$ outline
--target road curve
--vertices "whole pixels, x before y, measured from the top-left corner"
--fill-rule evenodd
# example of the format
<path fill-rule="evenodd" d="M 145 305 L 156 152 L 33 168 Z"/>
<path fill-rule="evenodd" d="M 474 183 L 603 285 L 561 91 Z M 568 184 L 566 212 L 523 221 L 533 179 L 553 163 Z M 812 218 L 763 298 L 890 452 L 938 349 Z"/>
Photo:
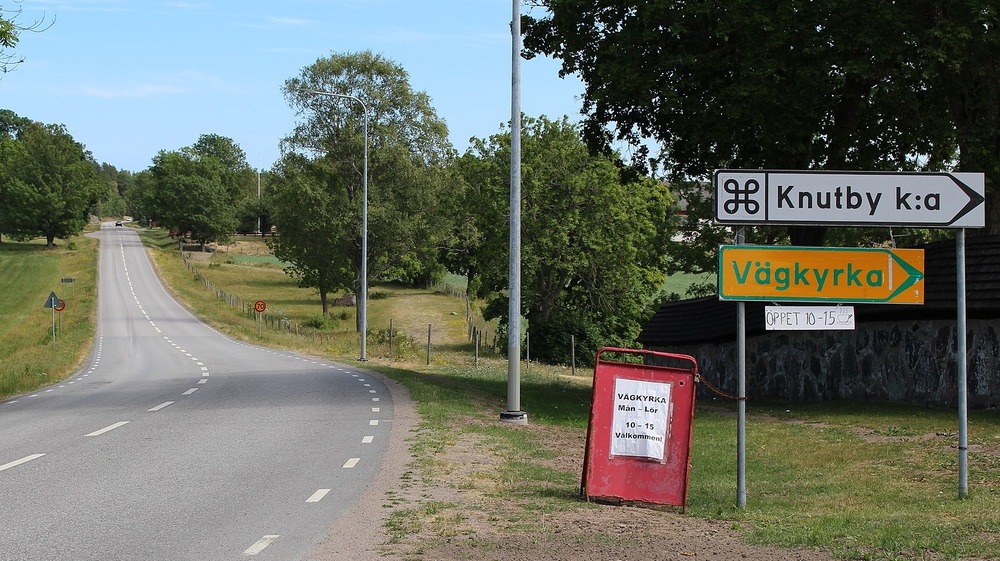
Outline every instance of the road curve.
<path fill-rule="evenodd" d="M 375 477 L 384 458 L 394 414 L 392 395 L 380 378 L 357 368 L 238 342 L 201 323 L 176 302 L 161 285 L 134 230 L 104 224 L 100 233 L 97 340 L 87 365 L 70 380 L 0 403 L 0 517 L 4 526 L 0 540 L 0 561 L 37 559 L 110 560 L 148 560 L 305 559 L 327 538 L 328 528 L 354 506 Z"/>

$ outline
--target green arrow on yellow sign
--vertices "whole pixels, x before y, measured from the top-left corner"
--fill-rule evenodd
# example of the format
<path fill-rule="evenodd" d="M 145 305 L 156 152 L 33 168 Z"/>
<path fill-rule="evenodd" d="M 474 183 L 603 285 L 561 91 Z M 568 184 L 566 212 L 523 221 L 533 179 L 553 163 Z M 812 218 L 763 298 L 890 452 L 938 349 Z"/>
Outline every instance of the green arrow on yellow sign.
<path fill-rule="evenodd" d="M 720 246 L 718 279 L 720 300 L 761 300 L 772 301 L 924 304 L 924 250 L 910 249 L 859 248 L 812 248 L 789 246 L 738 246 Z"/>

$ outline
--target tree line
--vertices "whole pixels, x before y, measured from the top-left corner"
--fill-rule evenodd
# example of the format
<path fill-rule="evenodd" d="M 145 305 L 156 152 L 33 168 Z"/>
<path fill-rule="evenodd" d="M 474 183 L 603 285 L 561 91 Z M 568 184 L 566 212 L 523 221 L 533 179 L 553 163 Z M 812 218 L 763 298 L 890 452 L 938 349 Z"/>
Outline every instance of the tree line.
<path fill-rule="evenodd" d="M 580 75 L 585 84 L 581 126 L 565 118 L 525 117 L 522 138 L 522 301 L 538 358 L 558 361 L 570 334 L 588 351 L 605 344 L 630 344 L 652 307 L 665 273 L 713 271 L 717 246 L 730 240 L 732 231 L 711 224 L 711 194 L 705 182 L 715 168 L 977 171 L 987 174 L 987 233 L 1000 229 L 996 192 L 1000 171 L 1000 76 L 997 72 L 997 10 L 986 0 L 887 3 L 874 0 L 825 0 L 821 2 L 689 2 L 602 0 L 590 3 L 537 1 L 545 16 L 524 16 L 526 56 L 549 55 L 563 60 L 563 72 Z M 77 174 L 87 209 L 123 203 L 136 216 L 185 233 L 203 244 L 226 240 L 233 232 L 277 229 L 270 246 L 301 286 L 316 288 L 325 314 L 330 294 L 360 291 L 363 188 L 367 179 L 369 279 L 425 285 L 449 271 L 467 276 L 469 294 L 483 301 L 487 318 L 506 323 L 510 131 L 506 126 L 458 154 L 447 140 L 447 128 L 426 93 L 412 90 L 405 69 L 381 55 L 366 51 L 323 56 L 281 86 L 297 122 L 281 142 L 281 156 L 272 169 L 258 176 L 233 140 L 209 133 L 189 147 L 158 153 L 149 169 L 133 174 L 95 165 L 83 149 Z M 749 227 L 750 242 L 853 245 L 903 241 L 907 246 L 942 235 L 938 230 Z M 5 115 L 4 163 L 44 137 L 71 147 L 61 126 L 25 126 L 12 115 Z M 24 202 L 31 166 L 4 164 L 1 196 Z M 5 204 L 0 207 L 0 232 L 25 237 L 39 219 Z M 628 159 L 612 148 L 616 141 L 632 146 Z"/>

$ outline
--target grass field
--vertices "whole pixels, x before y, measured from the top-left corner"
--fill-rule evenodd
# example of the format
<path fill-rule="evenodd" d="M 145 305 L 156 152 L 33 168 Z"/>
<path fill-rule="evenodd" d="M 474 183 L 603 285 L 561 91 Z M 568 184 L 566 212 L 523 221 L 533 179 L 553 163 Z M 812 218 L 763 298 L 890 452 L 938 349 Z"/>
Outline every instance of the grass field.
<path fill-rule="evenodd" d="M 999 559 L 1000 545 L 1000 414 L 996 411 L 970 411 L 969 497 L 958 500 L 956 411 L 874 403 L 796 404 L 749 404 L 747 455 L 748 508 L 735 508 L 735 417 L 730 403 L 705 400 L 699 405 L 695 421 L 688 511 L 691 516 L 727 520 L 748 542 L 823 548 L 845 559 Z M 477 442 L 475 453 L 495 460 L 477 465 L 473 479 L 460 483 L 490 500 L 468 503 L 431 501 L 418 504 L 389 519 L 390 531 L 399 539 L 430 526 L 441 540 L 450 539 L 475 512 L 486 517 L 501 503 L 510 522 L 504 532 L 538 532 L 529 522 L 544 513 L 596 508 L 578 499 L 580 472 L 551 460 L 567 454 L 567 442 L 577 442 L 586 429 L 590 399 L 590 369 L 571 377 L 568 369 L 522 364 L 521 397 L 535 431 L 529 432 L 496 422 L 506 396 L 506 362 L 493 355 L 483 356 L 479 367 L 473 367 L 463 300 L 434 291 L 375 285 L 371 292 L 385 295 L 370 299 L 369 367 L 404 383 L 417 403 L 422 425 L 409 441 L 416 458 L 408 478 L 431 480 L 466 469 L 445 459 L 464 443 Z M 359 355 L 352 308 L 337 309 L 326 339 L 275 331 L 258 336 L 256 321 L 236 311 L 203 286 L 183 264 L 173 242 L 158 234 L 146 238 L 162 276 L 188 306 L 219 328 L 246 340 L 297 349 L 336 360 L 351 361 Z M 36 278 L 56 279 L 67 274 L 42 250 L 23 248 L 0 254 L 0 273 L 19 279 L 11 293 L 29 313 L 3 316 L 5 327 L 19 333 L 20 344 L 0 346 L 4 368 L 34 370 L 27 358 L 45 354 L 47 318 L 40 306 L 50 286 L 21 287 Z M 295 321 L 307 322 L 319 315 L 319 299 L 313 290 L 297 288 L 274 263 L 226 261 L 226 253 L 192 258 L 197 269 L 219 287 L 246 300 L 262 299 Z M 376 335 L 390 321 L 414 340 L 406 353 L 389 352 Z M 423 344 L 430 323 L 434 338 L 431 365 L 425 365 Z M 58 259 L 82 258 L 88 250 L 82 243 L 76 252 L 68 251 Z M 33 272 L 16 277 L 23 261 Z M 75 355 L 85 352 L 86 337 L 81 337 Z M 608 528 L 609 540 L 622 530 Z"/>
<path fill-rule="evenodd" d="M 318 290 L 301 287 L 283 271 L 283 265 L 268 255 L 266 244 L 258 237 L 240 237 L 235 243 L 216 252 L 187 252 L 189 269 L 181 259 L 175 243 L 158 230 L 143 234 L 149 247 L 157 248 L 153 255 L 159 271 L 197 312 L 211 318 L 219 314 L 218 320 L 248 336 L 275 344 L 297 346 L 307 342 L 310 348 L 319 341 L 327 351 L 342 357 L 360 356 L 360 343 L 356 328 L 356 307 L 330 305 L 328 315 L 324 317 Z M 432 362 L 440 362 L 456 353 L 472 357 L 473 349 L 469 341 L 464 300 L 433 289 L 415 289 L 392 284 L 371 285 L 369 292 L 367 352 L 370 357 L 411 361 L 426 360 L 429 327 Z M 243 302 L 265 301 L 267 308 L 264 318 L 268 329 L 262 329 L 255 317 L 246 315 L 213 297 L 202 285 L 185 282 L 193 278 L 193 272 Z M 294 337 L 269 328 L 276 317 L 307 328 L 307 337 Z M 390 351 L 388 335 L 391 323 L 393 334 L 392 347 Z M 344 294 L 329 294 L 330 301 Z"/>
<path fill-rule="evenodd" d="M 27 392 L 66 378 L 90 349 L 94 331 L 97 240 L 85 237 L 75 237 L 48 251 L 43 241 L 16 243 L 7 240 L 0 244 L 0 293 L 4 297 L 0 308 L 0 398 Z M 60 313 L 43 307 L 51 292 L 67 304 Z M 55 321 L 56 338 L 53 342 L 53 317 Z M 60 282 L 64 279 L 75 279 L 72 283 Z"/>

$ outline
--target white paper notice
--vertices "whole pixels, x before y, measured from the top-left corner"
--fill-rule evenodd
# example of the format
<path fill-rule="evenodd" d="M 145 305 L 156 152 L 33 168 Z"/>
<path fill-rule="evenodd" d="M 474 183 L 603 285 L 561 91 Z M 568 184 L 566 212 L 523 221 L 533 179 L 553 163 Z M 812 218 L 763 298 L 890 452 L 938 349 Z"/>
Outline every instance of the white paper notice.
<path fill-rule="evenodd" d="M 615 394 L 610 453 L 613 456 L 635 456 L 655 459 L 663 461 L 670 401 L 671 383 L 648 382 L 619 378 L 615 382 Z"/>

